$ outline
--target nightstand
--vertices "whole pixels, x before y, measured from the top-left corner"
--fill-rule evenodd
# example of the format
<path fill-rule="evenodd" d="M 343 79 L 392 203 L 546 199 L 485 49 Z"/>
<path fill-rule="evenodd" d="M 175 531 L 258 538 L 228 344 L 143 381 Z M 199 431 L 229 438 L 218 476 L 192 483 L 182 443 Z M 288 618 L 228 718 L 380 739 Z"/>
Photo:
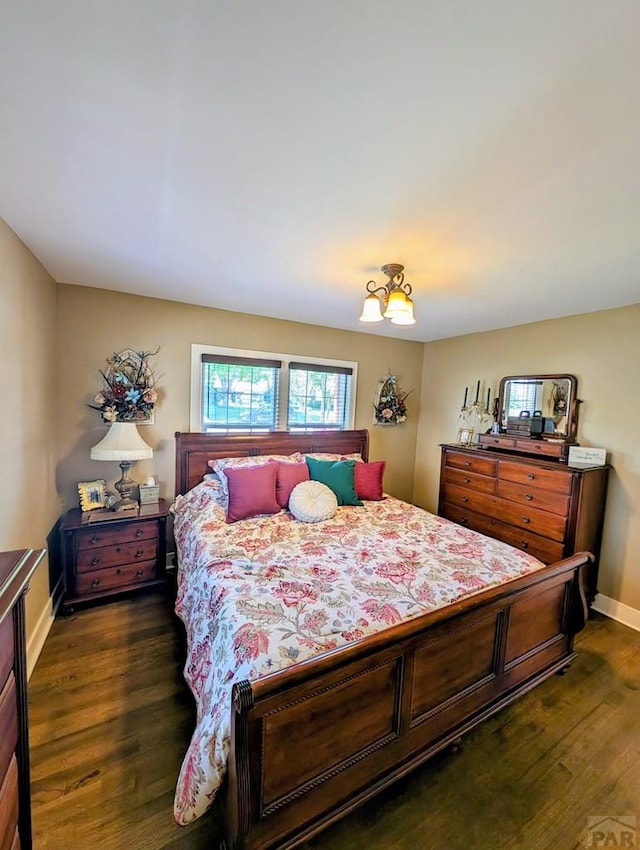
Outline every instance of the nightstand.
<path fill-rule="evenodd" d="M 63 613 L 70 613 L 76 605 L 96 602 L 121 593 L 159 585 L 166 582 L 166 524 L 168 509 L 165 500 L 160 499 L 156 504 L 141 505 L 137 511 L 113 513 L 113 517 L 96 522 L 92 521 L 91 512 L 84 513 L 77 509 L 70 510 L 64 517 L 61 524 L 62 554 L 65 579 L 65 593 L 62 608 Z"/>

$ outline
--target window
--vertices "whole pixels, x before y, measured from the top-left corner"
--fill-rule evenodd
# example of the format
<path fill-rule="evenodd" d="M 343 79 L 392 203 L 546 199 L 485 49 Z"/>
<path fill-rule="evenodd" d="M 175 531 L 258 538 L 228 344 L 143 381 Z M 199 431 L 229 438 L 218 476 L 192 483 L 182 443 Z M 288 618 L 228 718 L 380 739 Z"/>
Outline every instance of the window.
<path fill-rule="evenodd" d="M 347 427 L 351 386 L 353 371 L 350 367 L 325 365 L 295 362 L 289 362 L 288 430 L 343 429 Z"/>
<path fill-rule="evenodd" d="M 215 347 L 193 344 L 192 348 L 191 431 L 217 431 L 223 433 L 281 430 L 304 431 L 353 428 L 357 363 Z"/>
<path fill-rule="evenodd" d="M 512 381 L 510 385 L 509 396 L 509 404 L 507 412 L 507 416 L 519 416 L 522 410 L 527 410 L 532 414 L 534 410 L 541 408 L 542 402 L 542 382 L 522 381 L 523 382 Z"/>
<path fill-rule="evenodd" d="M 279 360 L 262 359 L 220 355 L 202 354 L 202 430 L 230 432 L 235 431 L 275 430 L 277 421 L 279 380 L 281 364 Z"/>

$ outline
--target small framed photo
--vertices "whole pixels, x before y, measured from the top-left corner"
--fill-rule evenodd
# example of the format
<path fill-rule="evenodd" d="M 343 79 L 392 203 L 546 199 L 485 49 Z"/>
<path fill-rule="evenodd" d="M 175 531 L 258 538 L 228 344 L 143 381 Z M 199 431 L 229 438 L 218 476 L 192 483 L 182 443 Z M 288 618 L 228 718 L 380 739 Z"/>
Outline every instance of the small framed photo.
<path fill-rule="evenodd" d="M 106 480 L 102 479 L 92 481 L 86 482 L 79 482 L 77 486 L 78 490 L 81 510 L 84 512 L 106 507 L 107 498 L 106 489 Z"/>
<path fill-rule="evenodd" d="M 458 444 L 468 446 L 472 444 L 474 434 L 474 430 L 469 428 L 458 428 L 457 442 Z"/>

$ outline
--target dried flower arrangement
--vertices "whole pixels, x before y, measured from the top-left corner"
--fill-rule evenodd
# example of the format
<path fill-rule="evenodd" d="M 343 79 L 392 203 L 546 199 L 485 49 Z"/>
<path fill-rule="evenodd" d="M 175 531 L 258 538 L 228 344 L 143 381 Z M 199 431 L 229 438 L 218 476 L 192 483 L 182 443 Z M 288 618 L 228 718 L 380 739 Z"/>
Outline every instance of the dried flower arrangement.
<path fill-rule="evenodd" d="M 127 349 L 108 357 L 105 370 L 99 370 L 106 386 L 94 398 L 95 403 L 88 406 L 99 411 L 106 422 L 143 422 L 152 420 L 153 410 L 158 398 L 156 388 L 156 375 L 149 363 L 149 358 L 157 354 L 159 349 L 152 351 L 135 351 Z"/>
<path fill-rule="evenodd" d="M 400 424 L 406 421 L 407 410 L 405 402 L 412 390 L 405 393 L 400 390 L 395 376 L 390 373 L 380 383 L 376 402 L 374 404 L 374 421 L 379 424 Z"/>

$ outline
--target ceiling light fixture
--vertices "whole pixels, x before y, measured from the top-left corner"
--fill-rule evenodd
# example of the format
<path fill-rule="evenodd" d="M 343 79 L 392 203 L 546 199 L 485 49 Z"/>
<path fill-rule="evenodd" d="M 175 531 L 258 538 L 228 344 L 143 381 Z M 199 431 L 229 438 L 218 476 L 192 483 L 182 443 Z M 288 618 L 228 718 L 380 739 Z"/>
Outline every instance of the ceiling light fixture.
<path fill-rule="evenodd" d="M 390 319 L 391 323 L 397 325 L 412 325 L 416 323 L 413 310 L 413 302 L 411 298 L 412 288 L 410 284 L 404 282 L 404 266 L 396 263 L 383 265 L 380 270 L 390 279 L 384 285 L 378 286 L 374 280 L 367 281 L 366 287 L 369 294 L 365 298 L 360 321 L 367 323 L 381 322 L 385 318 Z"/>

